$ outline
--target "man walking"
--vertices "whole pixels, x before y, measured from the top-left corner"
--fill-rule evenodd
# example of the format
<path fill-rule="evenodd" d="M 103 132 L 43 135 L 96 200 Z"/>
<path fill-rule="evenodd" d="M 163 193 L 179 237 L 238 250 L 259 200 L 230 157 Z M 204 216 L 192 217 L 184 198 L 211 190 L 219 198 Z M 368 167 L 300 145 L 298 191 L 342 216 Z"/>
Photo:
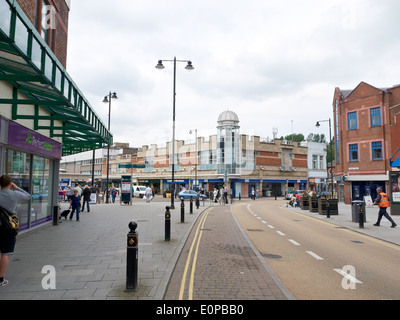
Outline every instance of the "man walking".
<path fill-rule="evenodd" d="M 381 187 L 378 187 L 377 190 L 378 195 L 374 203 L 372 204 L 377 205 L 378 205 L 380 209 L 379 210 L 378 219 L 374 226 L 380 226 L 380 222 L 383 216 L 385 216 L 392 224 L 392 228 L 396 227 L 397 225 L 390 216 L 387 212 L 387 209 L 390 205 L 390 200 L 387 194 L 383 192 L 382 191 Z"/>

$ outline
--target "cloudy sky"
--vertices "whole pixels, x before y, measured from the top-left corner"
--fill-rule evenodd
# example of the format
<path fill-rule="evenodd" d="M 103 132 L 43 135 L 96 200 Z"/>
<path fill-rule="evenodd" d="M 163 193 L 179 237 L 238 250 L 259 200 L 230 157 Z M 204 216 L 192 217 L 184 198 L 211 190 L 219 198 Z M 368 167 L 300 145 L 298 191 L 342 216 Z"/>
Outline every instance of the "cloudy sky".
<path fill-rule="evenodd" d="M 378 87 L 390 87 L 400 82 L 399 63 L 400 42 L 399 38 L 400 4 L 399 0 L 327 0 L 323 1 L 305 0 L 251 0 L 247 1 L 229 0 L 148 0 L 144 1 L 120 0 L 74 0 L 71 5 L 67 70 L 103 121 L 107 125 L 108 105 L 101 102 L 110 91 L 117 92 L 119 99 L 112 102 L 111 127 L 115 142 L 127 142 L 136 147 L 153 144 L 162 145 L 172 137 L 173 62 L 164 62 L 165 69 L 161 71 L 154 68 L 158 60 L 173 60 L 174 56 L 181 60 L 191 60 L 195 69 L 190 72 L 184 69 L 185 63 L 177 63 L 176 104 L 176 139 L 193 140 L 190 129 L 197 129 L 199 137 L 215 134 L 218 114 L 228 109 L 238 113 L 242 133 L 272 138 L 272 127 L 278 127 L 278 137 L 293 133 L 323 133 L 329 135 L 328 123 L 316 129 L 315 122 L 332 117 L 332 100 L 335 87 L 353 90 L 362 80 Z"/>

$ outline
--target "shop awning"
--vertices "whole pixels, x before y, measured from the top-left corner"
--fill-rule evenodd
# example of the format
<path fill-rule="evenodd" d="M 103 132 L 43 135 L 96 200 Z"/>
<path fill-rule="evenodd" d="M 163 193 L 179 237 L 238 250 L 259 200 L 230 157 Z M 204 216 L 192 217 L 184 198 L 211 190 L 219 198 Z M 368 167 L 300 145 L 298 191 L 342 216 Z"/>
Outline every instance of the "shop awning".
<path fill-rule="evenodd" d="M 0 104 L 12 105 L 12 120 L 25 119 L 34 120 L 34 130 L 49 130 L 51 138 L 61 137 L 63 146 L 63 156 L 99 148 L 112 143 L 112 136 L 79 89 L 37 31 L 15 0 L 0 0 L 0 81 L 6 81 L 12 86 L 13 90 L 12 96 L 5 98 L 0 95 Z M 27 114 L 23 112 L 24 105 L 35 105 L 34 111 Z M 48 111 L 45 115 L 40 111 L 39 106 Z M 21 92 L 26 98 L 22 98 Z"/>
<path fill-rule="evenodd" d="M 390 163 L 391 167 L 395 167 L 400 168 L 400 156 L 396 157 L 398 158 L 393 161 L 392 160 L 400 150 L 400 148 L 399 148 L 390 159 Z"/>

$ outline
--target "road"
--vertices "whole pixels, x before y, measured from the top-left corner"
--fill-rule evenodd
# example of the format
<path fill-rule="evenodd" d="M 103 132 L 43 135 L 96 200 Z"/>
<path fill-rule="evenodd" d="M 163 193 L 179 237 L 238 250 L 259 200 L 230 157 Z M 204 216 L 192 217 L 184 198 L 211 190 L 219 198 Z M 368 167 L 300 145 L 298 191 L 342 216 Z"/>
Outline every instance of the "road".
<path fill-rule="evenodd" d="M 234 215 L 256 247 L 280 279 L 290 291 L 296 299 L 305 299 L 309 300 L 322 299 L 342 299 L 346 300 L 365 299 L 400 299 L 400 246 L 370 237 L 324 221 L 283 208 L 284 201 L 267 200 L 269 201 L 248 201 L 237 204 L 232 207 Z"/>

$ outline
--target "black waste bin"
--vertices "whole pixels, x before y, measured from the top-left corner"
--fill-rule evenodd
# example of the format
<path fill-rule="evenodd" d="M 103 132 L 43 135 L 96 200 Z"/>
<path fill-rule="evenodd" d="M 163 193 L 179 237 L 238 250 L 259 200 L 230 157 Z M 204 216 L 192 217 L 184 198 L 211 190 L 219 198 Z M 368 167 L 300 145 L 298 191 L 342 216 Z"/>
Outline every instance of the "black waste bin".
<path fill-rule="evenodd" d="M 366 222 L 366 214 L 365 207 L 366 209 L 365 202 L 360 200 L 355 200 L 353 201 L 352 202 L 352 222 L 359 222 L 359 208 L 361 205 L 363 212 L 364 222 Z"/>

